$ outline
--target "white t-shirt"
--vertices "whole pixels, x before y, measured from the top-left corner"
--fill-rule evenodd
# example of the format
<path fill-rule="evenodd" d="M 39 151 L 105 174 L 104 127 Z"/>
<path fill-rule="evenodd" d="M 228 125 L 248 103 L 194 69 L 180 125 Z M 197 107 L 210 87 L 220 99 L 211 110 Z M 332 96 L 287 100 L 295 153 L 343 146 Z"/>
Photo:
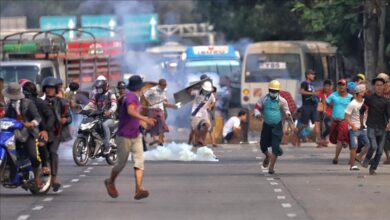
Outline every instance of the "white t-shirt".
<path fill-rule="evenodd" d="M 358 128 L 360 129 L 361 125 L 360 120 L 360 112 L 359 112 L 362 106 L 363 106 L 364 100 L 361 102 L 359 102 L 355 99 L 353 99 L 348 105 L 345 111 L 345 113 L 349 115 L 351 119 L 352 124 L 353 124 Z M 366 119 L 366 115 L 365 113 L 363 121 L 365 127 Z"/>
<path fill-rule="evenodd" d="M 236 116 L 234 116 L 230 118 L 225 124 L 223 128 L 223 137 L 224 137 L 229 133 L 233 131 L 233 128 L 239 128 L 240 126 L 240 119 Z"/>
<path fill-rule="evenodd" d="M 195 96 L 193 103 L 192 108 L 191 114 L 197 108 L 200 103 L 205 102 L 205 103 L 195 116 L 196 117 L 207 118 L 208 116 L 208 112 L 207 110 L 210 105 L 216 101 L 216 100 L 213 93 L 209 97 L 203 96 L 205 95 L 200 94 L 200 90 L 193 90 L 191 93 L 191 95 Z"/>

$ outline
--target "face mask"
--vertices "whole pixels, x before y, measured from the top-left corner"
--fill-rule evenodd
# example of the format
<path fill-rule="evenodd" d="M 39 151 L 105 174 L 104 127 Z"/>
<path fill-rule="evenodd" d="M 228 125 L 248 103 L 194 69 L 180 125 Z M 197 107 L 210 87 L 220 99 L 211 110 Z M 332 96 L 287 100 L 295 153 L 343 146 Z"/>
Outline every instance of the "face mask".
<path fill-rule="evenodd" d="M 102 94 L 103 93 L 103 89 L 102 88 L 98 88 L 97 91 L 98 94 Z"/>
<path fill-rule="evenodd" d="M 202 90 L 201 93 L 202 95 L 206 96 L 210 94 L 211 93 L 205 90 Z"/>
<path fill-rule="evenodd" d="M 269 95 L 272 99 L 276 99 L 278 97 L 278 93 L 270 92 Z"/>

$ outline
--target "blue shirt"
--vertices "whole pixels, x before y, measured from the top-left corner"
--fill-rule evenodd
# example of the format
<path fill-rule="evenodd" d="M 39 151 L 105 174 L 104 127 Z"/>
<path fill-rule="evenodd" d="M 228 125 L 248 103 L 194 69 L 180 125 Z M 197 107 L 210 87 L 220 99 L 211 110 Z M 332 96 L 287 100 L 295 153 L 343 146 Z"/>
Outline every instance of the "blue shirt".
<path fill-rule="evenodd" d="M 327 103 L 333 105 L 332 116 L 333 119 L 344 120 L 345 112 L 346 109 L 348 105 L 351 101 L 352 95 L 348 93 L 347 96 L 343 97 L 342 98 L 339 94 L 339 92 L 335 91 L 337 92 L 333 92 L 326 100 Z"/>

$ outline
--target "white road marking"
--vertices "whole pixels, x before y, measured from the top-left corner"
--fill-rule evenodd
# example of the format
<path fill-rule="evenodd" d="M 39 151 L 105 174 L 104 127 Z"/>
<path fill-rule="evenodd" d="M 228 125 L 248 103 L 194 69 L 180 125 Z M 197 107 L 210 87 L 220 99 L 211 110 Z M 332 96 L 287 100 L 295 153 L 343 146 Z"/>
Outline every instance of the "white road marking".
<path fill-rule="evenodd" d="M 92 163 L 92 165 L 99 165 L 97 164 L 99 163 L 96 162 Z"/>
<path fill-rule="evenodd" d="M 281 204 L 283 208 L 291 208 L 292 207 L 290 203 L 283 203 Z"/>
<path fill-rule="evenodd" d="M 63 188 L 68 188 L 72 186 L 73 185 L 64 185 Z"/>
<path fill-rule="evenodd" d="M 260 157 L 256 157 L 257 160 L 262 160 L 264 158 Z"/>
<path fill-rule="evenodd" d="M 84 173 L 90 173 L 90 170 L 85 170 Z"/>
<path fill-rule="evenodd" d="M 31 209 L 34 211 L 38 211 L 44 208 L 45 207 L 41 205 L 37 205 L 39 206 L 35 206 L 35 207 Z"/>
<path fill-rule="evenodd" d="M 94 168 L 92 167 L 88 167 L 87 170 L 92 170 Z"/>
<path fill-rule="evenodd" d="M 276 182 L 270 182 L 271 185 L 278 185 L 278 183 Z"/>
<path fill-rule="evenodd" d="M 81 174 L 80 177 L 85 177 L 86 175 L 85 174 Z"/>
<path fill-rule="evenodd" d="M 295 213 L 288 213 L 287 216 L 291 218 L 293 218 L 297 216 Z"/>
<path fill-rule="evenodd" d="M 78 179 L 72 179 L 71 182 L 74 183 L 78 182 L 80 180 Z"/>
<path fill-rule="evenodd" d="M 278 188 L 276 188 L 275 187 L 274 192 L 282 192 L 282 189 Z"/>
<path fill-rule="evenodd" d="M 267 178 L 268 181 L 270 181 L 274 180 L 274 178 Z"/>
<path fill-rule="evenodd" d="M 286 199 L 286 197 L 284 196 L 277 196 L 277 199 L 282 200 Z"/>
<path fill-rule="evenodd" d="M 260 151 L 257 149 L 252 149 L 253 153 L 254 152 Z"/>
<path fill-rule="evenodd" d="M 263 173 L 267 173 L 268 171 L 268 169 L 263 169 L 262 171 Z"/>
<path fill-rule="evenodd" d="M 18 217 L 17 220 L 26 220 L 31 216 L 29 215 L 22 215 Z"/>
<path fill-rule="evenodd" d="M 51 202 L 53 199 L 53 197 L 48 197 L 43 200 L 45 202 Z"/>
<path fill-rule="evenodd" d="M 63 192 L 63 190 L 59 189 L 61 190 L 59 190 L 56 192 L 55 193 L 59 194 Z"/>

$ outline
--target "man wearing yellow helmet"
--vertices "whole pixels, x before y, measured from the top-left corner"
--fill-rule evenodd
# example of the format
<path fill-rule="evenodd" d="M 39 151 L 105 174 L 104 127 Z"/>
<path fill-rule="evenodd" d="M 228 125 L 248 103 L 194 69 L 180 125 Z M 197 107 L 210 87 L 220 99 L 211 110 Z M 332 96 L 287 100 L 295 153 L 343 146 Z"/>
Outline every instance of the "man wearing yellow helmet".
<path fill-rule="evenodd" d="M 263 167 L 269 167 L 269 174 L 274 174 L 274 167 L 278 156 L 282 156 L 283 152 L 280 146 L 283 134 L 282 117 L 281 109 L 287 117 L 291 119 L 291 114 L 286 99 L 285 99 L 279 95 L 281 88 L 280 82 L 276 80 L 272 80 L 269 84 L 269 93 L 261 96 L 256 105 L 254 112 L 254 116 L 257 118 L 263 117 L 264 119 L 263 126 L 261 134 L 260 145 L 261 150 L 265 155 L 266 157 L 263 162 Z M 272 147 L 272 153 L 268 153 L 268 147 Z"/>

